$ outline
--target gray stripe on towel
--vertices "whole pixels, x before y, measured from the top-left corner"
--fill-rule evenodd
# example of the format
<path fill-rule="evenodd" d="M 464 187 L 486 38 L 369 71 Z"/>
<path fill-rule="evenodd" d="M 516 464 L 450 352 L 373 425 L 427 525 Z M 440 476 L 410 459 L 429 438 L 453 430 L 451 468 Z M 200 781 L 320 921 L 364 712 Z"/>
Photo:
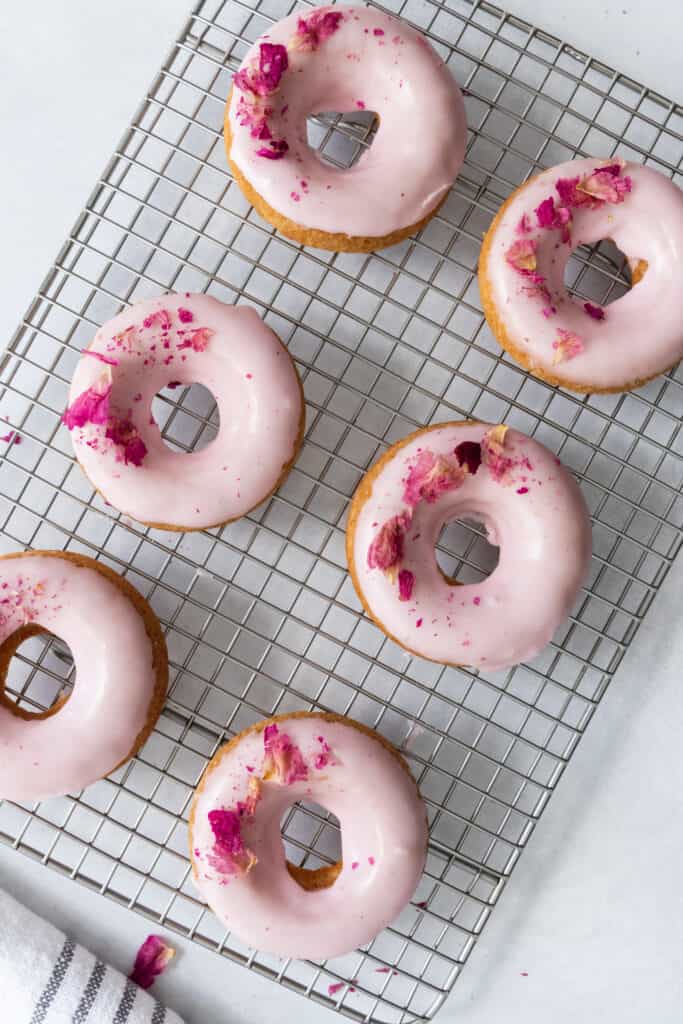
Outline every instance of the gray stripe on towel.
<path fill-rule="evenodd" d="M 92 1008 L 108 968 L 102 961 L 96 961 L 79 1003 L 72 1017 L 72 1024 L 85 1024 Z"/>
<path fill-rule="evenodd" d="M 166 1007 L 156 1001 L 150 1024 L 164 1024 L 166 1017 Z"/>
<path fill-rule="evenodd" d="M 125 1024 L 128 1020 L 133 1007 L 138 990 L 138 986 L 130 980 L 127 980 L 120 1002 L 115 1015 L 112 1020 L 112 1024 Z"/>
<path fill-rule="evenodd" d="M 61 986 L 75 952 L 75 945 L 70 939 L 66 939 L 54 966 L 50 977 L 34 1009 L 30 1024 L 41 1024 L 45 1021 L 49 1008 Z"/>

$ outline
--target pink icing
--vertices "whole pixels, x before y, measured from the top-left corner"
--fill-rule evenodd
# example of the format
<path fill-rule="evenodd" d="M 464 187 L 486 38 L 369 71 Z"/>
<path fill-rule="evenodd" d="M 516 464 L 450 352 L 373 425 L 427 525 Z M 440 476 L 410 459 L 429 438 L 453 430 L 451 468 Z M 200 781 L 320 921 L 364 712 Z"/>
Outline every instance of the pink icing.
<path fill-rule="evenodd" d="M 261 763 L 264 741 L 261 733 L 249 732 L 210 769 L 196 798 L 192 844 L 197 887 L 219 918 L 246 943 L 261 950 L 288 957 L 322 959 L 344 954 L 367 942 L 396 917 L 413 896 L 422 873 L 427 841 L 425 809 L 415 786 L 394 756 L 380 742 L 341 721 L 328 722 L 315 715 L 278 722 L 279 735 L 287 735 L 310 766 L 321 751 L 320 734 L 336 755 L 326 772 L 308 772 L 308 777 L 285 785 L 274 779 L 263 782 L 263 794 L 253 821 L 242 825 L 242 836 L 258 862 L 247 874 L 222 879 L 202 868 L 215 840 L 208 816 L 213 809 L 234 805 L 234 798 L 243 799 L 250 776 L 244 766 Z M 304 892 L 288 873 L 279 825 L 289 806 L 300 799 L 319 804 L 336 815 L 342 826 L 343 864 L 335 883 L 327 889 Z"/>
<path fill-rule="evenodd" d="M 71 433 L 76 455 L 89 479 L 114 507 L 143 522 L 164 523 L 178 528 L 211 526 L 244 515 L 272 490 L 296 450 L 302 407 L 299 380 L 282 344 L 250 306 L 232 307 L 206 295 L 167 296 L 146 300 L 127 309 L 99 330 L 88 352 L 117 362 L 104 368 L 98 359 L 82 358 L 76 368 L 64 421 Z M 170 450 L 151 415 L 153 397 L 170 383 L 176 388 L 195 382 L 203 383 L 215 396 L 221 420 L 217 438 L 198 452 L 186 453 Z"/>
<path fill-rule="evenodd" d="M 318 8 L 304 16 L 297 12 L 270 27 L 266 44 L 286 48 L 287 66 L 276 83 L 255 84 L 264 37 L 253 44 L 238 71 L 230 103 L 231 159 L 275 211 L 305 226 L 327 232 L 380 237 L 420 221 L 429 214 L 449 190 L 463 161 L 466 132 L 463 99 L 450 71 L 422 35 L 392 15 L 364 7 L 336 6 Z M 349 111 L 360 108 L 376 111 L 381 122 L 372 146 L 349 171 L 325 164 L 307 144 L 306 117 L 322 111 Z M 304 196 L 298 186 L 301 177 L 309 183 Z M 275 140 L 259 146 L 254 139 Z M 449 130 L 434 130 L 434 125 L 447 125 Z M 396 172 L 400 152 L 400 174 Z"/>
<path fill-rule="evenodd" d="M 21 720 L 7 708 L 0 706 L 0 799 L 31 801 L 79 790 L 112 771 L 129 754 L 147 718 L 156 680 L 152 668 L 152 647 L 141 616 L 116 585 L 92 568 L 80 566 L 69 560 L 37 553 L 0 561 L 0 644 L 9 638 L 19 627 L 33 621 L 61 638 L 71 648 L 76 670 L 75 686 L 67 702 L 50 718 Z"/>
<path fill-rule="evenodd" d="M 424 657 L 444 663 L 465 663 L 482 668 L 496 669 L 532 658 L 549 640 L 570 611 L 586 575 L 591 551 L 591 529 L 585 502 L 574 479 L 545 447 L 515 430 L 475 423 L 451 424 L 419 432 L 384 464 L 369 497 L 358 513 L 353 540 L 352 564 L 362 597 L 374 618 L 400 643 Z M 393 578 L 370 567 L 365 554 L 376 535 L 377 523 L 406 514 L 404 479 L 407 471 L 426 450 L 445 460 L 465 442 L 481 447 L 482 461 L 475 474 L 467 473 L 460 488 L 444 492 L 436 502 L 422 501 L 412 508 L 412 525 L 394 572 L 410 572 L 415 578 L 410 600 L 403 600 Z M 481 583 L 454 587 L 443 579 L 433 550 L 445 522 L 469 517 L 485 523 L 490 539 L 500 547 L 498 567 Z"/>
<path fill-rule="evenodd" d="M 568 387 L 617 389 L 653 376 L 676 363 L 683 355 L 683 324 L 678 297 L 678 284 L 683 256 L 683 193 L 668 179 L 650 167 L 589 159 L 575 160 L 543 172 L 514 197 L 498 223 L 485 269 L 496 308 L 505 311 L 505 327 L 510 341 L 540 370 L 560 373 Z M 573 246 L 594 243 L 609 236 L 633 263 L 645 259 L 649 266 L 641 281 L 599 315 L 593 312 L 601 308 L 569 295 L 564 284 L 565 267 Z M 524 274 L 508 257 L 520 238 L 519 221 L 533 215 L 533 231 L 522 240 L 533 243 L 533 267 Z M 580 341 L 567 346 L 562 330 Z M 552 224 L 548 226 L 551 203 L 554 211 Z"/>

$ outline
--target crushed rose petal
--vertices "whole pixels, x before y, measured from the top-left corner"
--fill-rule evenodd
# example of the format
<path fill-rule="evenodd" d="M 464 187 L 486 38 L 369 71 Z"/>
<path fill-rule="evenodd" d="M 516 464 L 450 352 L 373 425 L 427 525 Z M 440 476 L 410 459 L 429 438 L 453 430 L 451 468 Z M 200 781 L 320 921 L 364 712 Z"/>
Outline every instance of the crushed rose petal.
<path fill-rule="evenodd" d="M 329 765 L 334 765 L 337 763 L 333 754 L 332 749 L 323 736 L 318 736 L 317 740 L 320 745 L 320 751 L 314 756 L 314 768 L 317 770 L 323 770 Z"/>
<path fill-rule="evenodd" d="M 506 262 L 517 271 L 523 274 L 529 274 L 536 270 L 537 263 L 536 258 L 537 241 L 534 239 L 518 239 L 510 246 L 505 255 Z"/>
<path fill-rule="evenodd" d="M 147 452 L 147 448 L 139 434 L 137 428 L 130 419 L 121 418 L 113 416 L 107 420 L 105 437 L 113 442 L 118 447 L 122 449 L 121 457 L 126 465 L 131 464 L 140 467 Z"/>
<path fill-rule="evenodd" d="M 287 48 L 282 44 L 260 43 L 258 58 L 253 58 L 248 66 L 240 69 L 233 77 L 233 85 L 244 92 L 249 92 L 259 96 L 266 96 L 276 91 L 280 83 L 281 78 L 288 68 L 288 59 Z"/>
<path fill-rule="evenodd" d="M 506 436 L 509 429 L 506 425 L 500 424 L 489 429 L 484 435 L 481 442 L 482 454 L 482 460 L 489 470 L 494 479 L 498 482 L 503 482 L 514 464 L 514 459 L 505 453 Z"/>
<path fill-rule="evenodd" d="M 556 353 L 552 363 L 558 364 L 569 360 L 581 354 L 584 350 L 584 346 L 580 337 L 574 333 L 559 327 L 557 330 L 557 337 L 552 346 Z"/>
<path fill-rule="evenodd" d="M 261 147 L 256 152 L 257 156 L 272 160 L 278 160 L 284 158 L 289 149 L 289 146 L 285 139 L 280 140 L 270 140 L 269 147 Z"/>
<path fill-rule="evenodd" d="M 601 321 L 605 319 L 605 311 L 601 306 L 594 305 L 589 302 L 585 302 L 583 306 L 586 313 L 594 320 Z"/>
<path fill-rule="evenodd" d="M 92 357 L 109 366 L 118 366 L 118 360 L 91 349 L 87 349 L 82 352 L 82 355 Z"/>
<path fill-rule="evenodd" d="M 144 989 L 149 989 L 153 983 L 156 977 L 160 976 L 166 969 L 176 953 L 175 949 L 166 943 L 162 937 L 150 934 L 140 947 L 137 953 L 132 971 L 128 978 Z"/>
<path fill-rule="evenodd" d="M 379 569 L 385 572 L 392 570 L 399 564 L 403 556 L 405 534 L 410 526 L 411 516 L 406 513 L 392 517 L 384 523 L 368 549 L 367 564 L 370 569 Z"/>
<path fill-rule="evenodd" d="M 529 217 L 525 212 L 521 217 L 516 227 L 516 232 L 519 234 L 526 234 L 532 232 L 532 226 Z"/>
<path fill-rule="evenodd" d="M 633 185 L 630 177 L 620 177 L 618 169 L 616 176 L 610 168 L 597 168 L 593 173 L 581 181 L 577 187 L 578 191 L 586 194 L 593 199 L 612 204 L 617 204 L 623 202 L 626 194 L 630 192 Z"/>
<path fill-rule="evenodd" d="M 442 456 L 438 456 L 426 449 L 420 453 L 416 462 L 410 469 L 405 482 L 403 499 L 408 505 L 416 506 L 422 499 L 431 504 L 435 502 L 444 494 L 459 487 L 464 481 L 465 475 L 459 464 L 451 462 Z"/>
<path fill-rule="evenodd" d="M 458 444 L 454 450 L 454 453 L 460 465 L 466 469 L 468 473 L 475 475 L 482 461 L 481 446 L 478 442 L 465 441 Z"/>
<path fill-rule="evenodd" d="M 322 43 L 337 31 L 344 16 L 341 11 L 317 10 L 306 17 L 302 17 L 298 19 L 296 32 L 290 40 L 290 47 L 295 50 L 306 52 L 317 50 Z"/>
<path fill-rule="evenodd" d="M 177 346 L 178 350 L 192 349 L 196 352 L 204 352 L 215 332 L 209 328 L 199 328 L 190 332 Z"/>
<path fill-rule="evenodd" d="M 264 740 L 264 757 L 262 769 L 262 777 L 264 781 L 274 780 L 284 785 L 288 785 L 308 779 L 308 770 L 300 750 L 287 734 L 280 734 L 277 723 L 273 723 L 265 727 L 263 734 Z"/>
<path fill-rule="evenodd" d="M 69 430 L 84 426 L 88 423 L 97 424 L 105 424 L 109 414 L 109 405 L 112 388 L 111 370 L 106 370 L 94 384 L 79 395 L 63 414 L 62 421 Z"/>
<path fill-rule="evenodd" d="M 180 307 L 178 310 L 178 315 L 180 322 L 184 324 L 193 322 L 194 318 L 192 311 L 186 308 Z"/>
<path fill-rule="evenodd" d="M 241 829 L 243 817 L 239 810 L 216 809 L 209 812 L 208 819 L 214 837 L 214 841 L 211 851 L 207 856 L 208 865 L 222 875 L 235 876 L 244 876 L 257 864 L 257 857 L 244 845 Z"/>
<path fill-rule="evenodd" d="M 404 601 L 411 601 L 415 580 L 414 574 L 408 570 L 401 570 L 398 575 L 399 591 L 399 600 Z"/>
<path fill-rule="evenodd" d="M 143 322 L 143 327 L 148 329 L 154 326 L 159 326 L 164 333 L 171 329 L 171 318 L 169 312 L 164 309 L 163 310 L 159 310 L 145 318 Z"/>

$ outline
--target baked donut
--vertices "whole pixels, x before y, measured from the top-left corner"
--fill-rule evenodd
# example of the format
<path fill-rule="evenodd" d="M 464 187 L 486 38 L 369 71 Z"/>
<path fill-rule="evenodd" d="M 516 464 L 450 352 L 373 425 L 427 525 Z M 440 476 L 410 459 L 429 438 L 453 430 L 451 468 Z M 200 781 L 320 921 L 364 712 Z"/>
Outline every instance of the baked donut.
<path fill-rule="evenodd" d="M 63 421 L 71 432 L 76 456 L 92 484 L 112 506 L 144 524 L 169 530 L 186 531 L 218 526 L 245 515 L 275 491 L 289 471 L 301 445 L 304 428 L 304 407 L 301 383 L 288 351 L 252 307 L 227 305 L 205 294 L 163 295 L 134 304 L 102 327 L 77 364 Z M 202 449 L 191 453 L 172 451 L 165 443 L 151 411 L 155 394 L 171 383 L 177 385 L 204 384 L 214 395 L 220 415 L 219 435 Z"/>
<path fill-rule="evenodd" d="M 381 735 L 353 720 L 332 714 L 300 712 L 260 721 L 224 745 L 210 762 L 198 787 L 190 812 L 190 849 L 195 884 L 216 915 L 248 945 L 280 956 L 321 960 L 343 954 L 373 939 L 409 902 L 421 877 L 427 850 L 426 810 L 405 760 Z M 313 871 L 287 862 L 280 832 L 282 816 L 296 801 L 313 801 L 335 814 L 340 822 L 343 860 Z"/>
<path fill-rule="evenodd" d="M 371 251 L 394 244 L 417 232 L 436 212 L 446 197 L 462 164 L 467 131 L 462 96 L 452 74 L 425 38 L 397 17 L 370 7 L 324 6 L 305 13 L 299 11 L 278 22 L 252 45 L 234 78 L 225 116 L 225 136 L 229 165 L 244 194 L 262 216 L 286 236 L 309 246 L 336 251 Z M 334 110 L 341 112 L 374 111 L 380 124 L 372 145 L 351 168 L 343 169 L 326 164 L 307 142 L 306 118 L 314 114 Z"/>
<path fill-rule="evenodd" d="M 484 239 L 479 262 L 480 293 L 487 321 L 500 344 L 523 366 L 542 379 L 581 393 L 633 390 L 674 366 L 683 357 L 683 321 L 679 297 L 683 254 L 683 193 L 672 181 L 651 168 L 613 158 L 602 160 L 591 158 L 571 161 L 546 170 L 517 189 L 500 209 Z M 564 284 L 564 271 L 572 250 L 582 244 L 593 244 L 608 237 L 628 256 L 633 288 L 605 308 L 569 295 Z"/>
<path fill-rule="evenodd" d="M 391 447 L 362 479 L 351 504 L 347 530 L 347 558 L 354 585 L 367 612 L 387 635 L 412 653 L 437 662 L 495 670 L 533 658 L 547 643 L 568 614 L 586 577 L 591 553 L 591 528 L 586 504 L 574 478 L 544 445 L 509 427 L 468 421 L 440 424 L 417 431 Z M 485 525 L 489 542 L 499 548 L 499 563 L 489 577 L 478 583 L 461 585 L 441 573 L 434 550 L 443 526 L 450 520 L 472 518 Z"/>
<path fill-rule="evenodd" d="M 103 564 L 79 554 L 56 551 L 31 551 L 0 556 L 0 799 L 31 801 L 78 791 L 109 773 L 128 759 L 144 744 L 160 713 L 167 689 L 168 669 L 166 645 L 155 613 L 128 581 Z M 55 634 L 70 646 L 77 675 L 72 693 L 45 712 L 32 713 L 17 705 L 3 692 L 10 660 L 25 638 L 45 632 Z"/>

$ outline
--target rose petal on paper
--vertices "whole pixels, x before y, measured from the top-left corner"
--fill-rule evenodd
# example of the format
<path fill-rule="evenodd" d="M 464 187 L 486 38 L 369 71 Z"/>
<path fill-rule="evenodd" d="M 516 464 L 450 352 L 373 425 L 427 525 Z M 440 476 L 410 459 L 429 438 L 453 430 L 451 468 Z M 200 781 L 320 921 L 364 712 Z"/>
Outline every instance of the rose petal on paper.
<path fill-rule="evenodd" d="M 164 973 L 172 959 L 176 954 L 176 950 L 165 942 L 162 937 L 150 934 L 140 947 L 136 956 L 130 979 L 144 989 L 149 989 L 157 977 Z"/>

